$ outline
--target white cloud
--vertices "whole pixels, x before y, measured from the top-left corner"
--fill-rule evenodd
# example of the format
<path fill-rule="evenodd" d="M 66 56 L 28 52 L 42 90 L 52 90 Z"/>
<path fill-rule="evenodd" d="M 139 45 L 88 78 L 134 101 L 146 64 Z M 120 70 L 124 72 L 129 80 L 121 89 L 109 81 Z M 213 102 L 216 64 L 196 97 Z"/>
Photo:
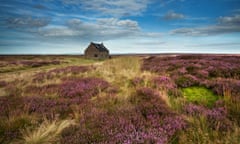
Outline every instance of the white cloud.
<path fill-rule="evenodd" d="M 28 16 L 24 16 L 26 17 L 18 17 L 12 18 L 8 18 L 6 21 L 7 26 L 13 28 L 37 28 L 47 26 L 49 24 L 50 20 L 49 18 L 35 18 Z"/>
<path fill-rule="evenodd" d="M 169 32 L 172 34 L 178 34 L 190 36 L 201 36 L 212 35 L 223 34 L 227 33 L 240 32 L 240 17 L 239 15 L 235 15 L 235 16 L 224 17 L 220 17 L 218 20 L 219 22 L 218 24 L 201 27 L 189 28 L 184 28 L 176 29 Z"/>
<path fill-rule="evenodd" d="M 175 2 L 184 2 L 186 0 L 159 0 L 161 4 L 162 8 L 163 7 Z"/>
<path fill-rule="evenodd" d="M 151 0 L 62 0 L 65 5 L 74 5 L 79 7 L 84 10 L 89 11 L 91 11 L 99 13 L 103 15 L 116 16 L 120 16 L 118 17 L 129 15 L 140 15 L 147 7 Z"/>
<path fill-rule="evenodd" d="M 231 16 L 221 17 L 218 19 L 220 24 L 229 25 L 229 24 L 232 25 L 238 25 L 236 24 L 240 25 L 240 15 L 233 15 L 235 16 Z"/>
<path fill-rule="evenodd" d="M 69 20 L 66 22 L 66 26 L 54 26 L 45 28 L 40 30 L 38 33 L 43 36 L 50 37 L 60 37 L 64 36 L 67 37 L 72 36 L 79 37 L 83 39 L 94 40 L 103 40 L 114 39 L 124 37 L 134 37 L 139 35 L 140 33 L 140 29 L 137 22 L 128 19 L 124 20 L 120 20 L 115 18 L 106 18 L 102 19 L 97 19 L 97 20 L 93 22 L 89 22 L 83 21 L 79 19 L 73 19 Z"/>
<path fill-rule="evenodd" d="M 75 31 L 68 28 L 67 27 L 55 26 L 56 27 L 49 28 L 45 28 L 38 31 L 39 34 L 46 37 L 61 37 L 76 36 L 80 35 L 82 34 L 78 31 Z"/>
<path fill-rule="evenodd" d="M 187 45 L 190 47 L 219 47 L 234 46 L 240 46 L 240 42 L 220 42 L 218 43 L 211 43 L 199 44 Z"/>
<path fill-rule="evenodd" d="M 141 45 L 152 46 L 156 45 L 154 46 L 163 45 L 167 43 L 165 42 L 158 41 L 154 40 L 156 41 L 150 40 L 152 41 L 142 41 L 134 43 L 137 45 Z"/>
<path fill-rule="evenodd" d="M 126 29 L 138 30 L 139 28 L 138 23 L 137 21 L 129 20 L 130 19 L 123 20 L 119 20 L 115 18 L 100 18 L 102 19 L 98 19 L 97 22 L 101 25 L 113 26 L 125 28 L 125 29 L 128 28 Z"/>
<path fill-rule="evenodd" d="M 183 14 L 174 12 L 175 11 L 169 11 L 169 12 L 165 14 L 163 18 L 166 20 L 171 20 L 184 19 L 185 17 Z"/>
<path fill-rule="evenodd" d="M 128 19 L 122 20 L 114 18 L 100 18 L 95 21 L 88 22 L 78 19 L 71 19 L 66 22 L 66 26 L 55 26 L 57 25 L 48 26 L 39 30 L 38 33 L 42 36 L 52 38 L 62 37 L 68 39 L 66 38 L 77 39 L 83 41 L 102 41 L 118 39 L 130 39 L 134 40 L 134 39 L 159 38 L 163 35 L 162 33 L 158 33 L 142 32 L 140 27 L 139 26 L 137 21 L 135 21 Z"/>

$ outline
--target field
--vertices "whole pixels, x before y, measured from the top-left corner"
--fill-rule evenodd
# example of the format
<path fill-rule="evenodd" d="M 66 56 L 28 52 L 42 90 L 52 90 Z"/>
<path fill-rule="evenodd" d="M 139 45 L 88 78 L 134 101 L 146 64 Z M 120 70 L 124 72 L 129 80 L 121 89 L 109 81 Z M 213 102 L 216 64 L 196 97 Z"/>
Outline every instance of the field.
<path fill-rule="evenodd" d="M 204 144 L 238 144 L 240 140 L 240 56 L 234 55 L 141 55 L 137 56 L 117 56 L 110 59 L 101 61 L 85 59 L 79 56 L 0 56 L 0 143 L 6 144 L 10 143 L 17 144 L 75 144 L 98 143 L 123 143 L 130 144 L 134 143 L 183 144 L 191 144 L 195 143 Z"/>

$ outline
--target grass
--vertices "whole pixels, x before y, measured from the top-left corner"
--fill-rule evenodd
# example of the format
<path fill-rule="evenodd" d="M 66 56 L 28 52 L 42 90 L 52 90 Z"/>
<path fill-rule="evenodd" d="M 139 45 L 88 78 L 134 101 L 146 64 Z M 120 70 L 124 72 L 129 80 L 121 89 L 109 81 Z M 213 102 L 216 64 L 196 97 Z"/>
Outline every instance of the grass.
<path fill-rule="evenodd" d="M 59 58 L 62 62 L 61 64 L 57 65 L 44 65 L 40 67 L 29 67 L 17 66 L 11 67 L 13 66 L 2 67 L 1 66 L 0 71 L 4 71 L 4 73 L 1 73 L 0 78 L 8 81 L 13 81 L 11 80 L 19 78 L 25 79 L 26 77 L 30 77 L 34 74 L 38 72 L 41 72 L 56 68 L 62 68 L 64 67 L 78 65 L 76 66 L 83 65 L 89 65 L 97 63 L 98 61 L 90 59 L 86 59 L 82 57 L 69 56 L 61 59 L 61 57 Z M 44 58 L 47 59 L 49 58 Z"/>
<path fill-rule="evenodd" d="M 239 99 L 233 98 L 233 97 L 230 91 L 225 91 L 223 99 L 228 110 L 230 119 L 236 122 L 239 127 L 240 125 L 240 106 Z"/>
<path fill-rule="evenodd" d="M 66 120 L 56 121 L 56 120 L 51 122 L 47 120 L 45 120 L 37 129 L 33 130 L 27 129 L 23 131 L 22 130 L 23 138 L 23 142 L 21 143 L 28 144 L 49 144 L 56 143 L 56 140 L 57 142 L 59 136 L 63 130 L 71 125 L 75 124 L 76 123 L 72 120 Z"/>
<path fill-rule="evenodd" d="M 104 61 L 98 65 L 97 69 L 90 74 L 90 75 L 103 78 L 104 79 L 111 83 L 120 89 L 120 94 L 118 95 L 122 97 L 121 98 L 125 99 L 131 95 L 134 91 L 135 90 L 134 87 L 132 87 L 130 82 L 132 79 L 141 75 L 140 66 L 141 68 L 141 60 L 137 57 L 133 57 L 127 56 L 125 57 L 121 57 L 115 58 L 105 61 Z"/>
<path fill-rule="evenodd" d="M 14 139 L 16 139 L 19 135 L 20 131 L 24 129 L 26 127 L 32 127 L 30 126 L 34 125 L 35 117 L 33 115 L 21 114 L 11 114 L 8 118 L 4 118 L 0 119 L 0 143 L 6 144 L 4 143 L 9 143 Z"/>
<path fill-rule="evenodd" d="M 210 106 L 210 107 L 219 99 L 217 95 L 216 95 L 210 90 L 206 88 L 202 87 L 186 87 L 188 88 L 183 88 L 182 91 L 184 98 L 186 98 L 187 101 L 199 104 L 202 104 L 206 106 Z"/>

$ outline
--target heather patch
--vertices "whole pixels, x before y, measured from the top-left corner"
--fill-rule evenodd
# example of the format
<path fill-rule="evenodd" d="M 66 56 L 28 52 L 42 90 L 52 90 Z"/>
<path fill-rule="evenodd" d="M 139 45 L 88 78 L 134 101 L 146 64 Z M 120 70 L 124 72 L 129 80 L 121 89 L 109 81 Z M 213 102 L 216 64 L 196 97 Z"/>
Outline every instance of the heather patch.
<path fill-rule="evenodd" d="M 173 90 L 177 88 L 176 84 L 172 80 L 170 77 L 166 76 L 160 76 L 158 77 L 154 77 L 152 80 L 154 87 L 161 90 Z"/>
<path fill-rule="evenodd" d="M 24 99 L 23 108 L 25 108 L 25 112 L 26 111 L 31 114 L 38 114 L 42 116 L 48 117 L 49 119 L 53 119 L 60 116 L 61 117 L 65 117 L 69 115 L 72 111 L 70 106 L 75 103 L 68 100 L 62 99 L 49 98 L 35 97 L 25 97 Z"/>
<path fill-rule="evenodd" d="M 230 79 L 224 79 L 220 78 L 222 79 L 215 79 L 211 81 L 205 81 L 204 85 L 205 84 L 208 87 L 212 89 L 215 93 L 222 96 L 227 95 L 231 95 L 233 99 L 238 100 L 236 99 L 240 100 L 240 80 Z"/>
<path fill-rule="evenodd" d="M 198 117 L 199 119 L 202 115 L 203 116 L 206 118 L 207 123 L 207 127 L 208 127 L 215 130 L 226 131 L 231 130 L 233 125 L 232 124 L 230 120 L 229 121 L 228 116 L 227 109 L 224 107 L 215 107 L 211 109 L 207 108 L 206 107 L 192 104 L 189 104 L 185 106 L 184 111 L 188 114 L 192 116 Z"/>
<path fill-rule="evenodd" d="M 6 81 L 0 81 L 0 88 L 4 87 L 8 84 L 7 83 Z"/>
<path fill-rule="evenodd" d="M 80 79 L 68 80 L 64 81 L 60 86 L 59 94 L 61 97 L 70 98 L 76 97 L 80 97 L 84 99 L 85 98 L 89 98 L 98 94 L 106 89 L 110 86 L 108 82 L 104 81 L 103 79 L 97 78 L 78 78 Z"/>
<path fill-rule="evenodd" d="M 103 103 L 98 103 L 97 106 L 92 103 L 87 105 L 84 109 L 84 113 L 82 113 L 80 121 L 78 126 L 74 126 L 67 129 L 62 133 L 61 143 L 69 143 L 73 144 L 82 143 L 162 143 L 162 144 L 170 142 L 173 137 L 177 134 L 177 132 L 185 128 L 186 128 L 186 123 L 183 118 L 179 116 L 170 110 L 165 103 L 160 97 L 154 90 L 147 88 L 140 88 L 130 99 L 130 103 L 134 104 L 131 106 L 123 106 L 119 105 L 116 107 L 112 107 L 114 110 L 107 108 L 100 108 Z M 105 101 L 109 104 L 108 100 L 112 101 L 112 99 L 103 99 L 102 97 L 101 101 Z"/>
<path fill-rule="evenodd" d="M 199 81 L 198 78 L 192 75 L 188 74 L 189 75 L 178 76 L 174 77 L 175 81 L 176 84 L 180 87 L 184 88 L 192 86 L 196 86 L 199 85 Z"/>
<path fill-rule="evenodd" d="M 22 102 L 23 104 L 23 99 L 19 97 L 13 96 L 1 96 L 0 99 L 0 118 L 3 117 L 10 117 L 10 116 L 14 110 L 15 112 L 16 113 L 21 113 L 21 109 L 20 109 Z"/>
<path fill-rule="evenodd" d="M 142 70 L 147 70 L 161 74 L 168 73 L 171 75 L 187 74 L 191 75 L 195 75 L 197 78 L 202 79 L 215 77 L 232 78 L 239 79 L 240 77 L 239 72 L 240 62 L 239 57 L 235 56 L 228 57 L 226 56 L 218 56 L 196 55 L 184 55 L 186 56 L 166 57 L 153 57 L 150 59 L 144 59 L 143 65 L 142 66 Z"/>
<path fill-rule="evenodd" d="M 144 86 L 144 79 L 139 77 L 136 77 L 131 80 L 131 84 L 136 87 L 139 86 Z"/>

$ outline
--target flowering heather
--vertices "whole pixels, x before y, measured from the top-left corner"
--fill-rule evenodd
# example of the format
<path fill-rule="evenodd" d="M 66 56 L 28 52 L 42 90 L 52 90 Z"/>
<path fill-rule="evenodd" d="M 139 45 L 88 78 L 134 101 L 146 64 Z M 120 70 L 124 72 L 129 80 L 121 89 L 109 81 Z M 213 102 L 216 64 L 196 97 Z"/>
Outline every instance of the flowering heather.
<path fill-rule="evenodd" d="M 124 107 L 120 109 L 116 109 L 110 112 L 106 109 L 100 109 L 98 105 L 98 107 L 87 105 L 83 114 L 79 122 L 79 126 L 74 126 L 65 130 L 62 135 L 61 143 L 69 143 L 73 144 L 84 143 L 156 143 L 163 144 L 168 143 L 175 134 L 182 129 L 186 128 L 186 122 L 179 116 L 170 110 L 165 103 L 153 89 L 147 88 L 142 88 L 137 90 L 136 94 L 130 100 L 134 105 L 134 107 Z"/>
<path fill-rule="evenodd" d="M 184 109 L 187 114 L 194 115 L 199 115 L 197 114 L 205 113 L 203 112 L 207 109 L 205 107 L 198 105 L 197 105 L 190 103 L 191 104 L 186 105 Z"/>
<path fill-rule="evenodd" d="M 135 77 L 135 78 L 131 80 L 132 84 L 135 86 L 140 86 L 138 85 L 142 86 L 144 82 L 144 79 L 139 77 Z"/>
<path fill-rule="evenodd" d="M 12 111 L 19 110 L 20 105 L 19 104 L 23 103 L 23 101 L 20 97 L 12 96 L 1 96 L 0 99 L 0 117 L 6 117 L 10 116 Z"/>
<path fill-rule="evenodd" d="M 185 120 L 182 117 L 178 116 L 169 116 L 167 117 L 166 117 L 163 119 L 162 126 L 163 129 L 169 138 L 170 138 L 176 134 L 176 132 L 184 129 L 187 128 L 187 124 Z"/>
<path fill-rule="evenodd" d="M 38 86 L 30 85 L 32 86 L 27 86 L 24 91 L 27 95 L 41 95 L 41 96 L 54 94 L 58 93 L 59 87 L 59 85 L 57 84 L 48 84 L 43 86 Z"/>
<path fill-rule="evenodd" d="M 134 98 L 133 100 L 134 102 L 138 100 L 141 102 L 144 101 L 149 101 L 157 99 L 160 99 L 160 97 L 158 93 L 158 92 L 153 89 L 145 87 L 141 87 L 143 88 L 138 88 L 136 91 L 136 96 L 132 97 Z"/>
<path fill-rule="evenodd" d="M 152 81 L 153 81 L 155 87 L 158 88 L 163 89 L 172 90 L 176 88 L 176 83 L 175 85 L 174 81 L 172 81 L 170 77 L 166 76 L 160 76 L 158 77 L 154 77 Z"/>
<path fill-rule="evenodd" d="M 210 124 L 209 125 L 214 129 L 222 130 L 226 131 L 227 130 L 232 129 L 232 125 L 229 119 L 227 119 L 227 111 L 225 107 L 219 107 L 206 111 L 206 113 L 205 114 L 207 119 Z"/>
<path fill-rule="evenodd" d="M 192 104 L 189 104 L 185 106 L 185 112 L 190 115 L 196 116 L 200 116 L 201 115 L 205 117 L 206 117 L 208 124 L 209 127 L 214 129 L 226 131 L 232 128 L 232 125 L 230 121 L 227 117 L 228 113 L 227 114 L 227 109 L 224 107 L 216 107 L 211 109 L 205 108 L 205 107 Z"/>
<path fill-rule="evenodd" d="M 0 81 L 0 88 L 4 87 L 8 84 L 7 83 L 6 81 Z"/>
<path fill-rule="evenodd" d="M 0 117 L 8 117 L 13 114 L 11 113 L 17 114 L 22 112 L 22 111 L 26 112 L 30 114 L 36 114 L 50 118 L 54 118 L 56 116 L 64 117 L 68 116 L 73 113 L 71 107 L 75 105 L 81 106 L 82 105 L 87 103 L 83 103 L 82 99 L 74 98 L 70 99 L 62 98 L 48 98 L 36 96 L 16 97 L 17 96 L 11 97 L 13 96 L 3 96 L 5 97 L 0 97 Z"/>
<path fill-rule="evenodd" d="M 233 96 L 233 98 L 237 100 L 237 99 L 240 100 L 240 80 L 230 79 L 216 79 L 213 81 L 205 81 L 204 84 L 208 87 L 212 89 L 216 94 L 224 96 L 226 92 L 230 92 L 231 96 Z"/>
<path fill-rule="evenodd" d="M 68 74 L 77 74 L 86 72 L 90 70 L 90 67 L 86 66 L 67 66 L 69 67 L 62 68 L 58 68 L 51 70 L 47 72 L 41 72 L 34 75 L 34 79 L 33 80 L 34 82 L 43 81 L 45 79 L 53 79 L 55 77 L 65 74 L 65 75 Z"/>
<path fill-rule="evenodd" d="M 200 80 L 194 76 L 189 74 L 185 74 L 187 75 L 179 76 L 173 78 L 178 86 L 181 87 L 185 88 L 186 87 L 194 86 L 199 85 L 199 82 Z"/>
<path fill-rule="evenodd" d="M 56 65 L 60 64 L 60 61 L 52 60 L 54 61 L 35 61 L 23 60 L 25 61 L 20 61 L 16 64 L 21 64 L 21 65 L 33 67 L 40 67 L 46 65 Z"/>
<path fill-rule="evenodd" d="M 63 99 L 44 98 L 40 97 L 24 97 L 24 106 L 23 104 L 24 109 L 30 113 L 34 113 L 49 117 L 51 118 L 53 116 L 57 114 L 61 116 L 63 116 L 69 113 L 71 113 L 71 106 L 70 108 L 71 103 L 70 103 L 71 101 Z"/>
<path fill-rule="evenodd" d="M 63 82 L 60 86 L 59 94 L 63 97 L 70 98 L 76 97 L 89 98 L 92 96 L 96 95 L 100 92 L 105 90 L 109 86 L 108 82 L 104 81 L 103 79 L 97 78 L 78 78 L 80 79 L 67 80 Z"/>
<path fill-rule="evenodd" d="M 58 74 L 60 73 L 65 74 L 69 73 L 76 74 L 86 72 L 91 68 L 88 66 L 69 66 L 64 68 L 60 68 L 54 69 L 49 71 L 49 73 L 53 73 Z"/>
<path fill-rule="evenodd" d="M 171 137 L 176 134 L 176 132 L 185 128 L 185 123 L 182 119 L 175 117 L 168 118 L 168 117 L 164 119 L 162 126 L 161 123 L 161 119 L 153 119 L 152 123 L 155 125 L 148 125 L 149 121 L 143 118 L 140 113 L 132 111 L 118 111 L 114 114 L 110 114 L 105 112 L 99 112 L 101 113 L 95 111 L 94 113 L 87 113 L 83 116 L 83 120 L 81 120 L 80 126 L 70 128 L 63 132 L 61 143 L 69 143 L 73 144 L 82 143 L 138 143 L 157 143 L 164 144 L 170 141 Z M 129 114 L 127 115 L 123 113 Z"/>
<path fill-rule="evenodd" d="M 186 56 L 166 57 L 153 57 L 150 59 L 144 59 L 143 65 L 142 68 L 144 70 L 148 70 L 162 74 L 168 73 L 172 75 L 185 74 L 189 74 L 193 75 L 198 76 L 199 80 L 207 76 L 212 77 L 220 77 L 231 78 L 235 78 L 239 79 L 240 77 L 239 73 L 240 69 L 240 57 L 236 56 L 226 57 L 228 56 L 218 56 L 196 55 L 184 55 Z M 204 75 L 204 74 L 208 74 L 209 75 Z"/>

